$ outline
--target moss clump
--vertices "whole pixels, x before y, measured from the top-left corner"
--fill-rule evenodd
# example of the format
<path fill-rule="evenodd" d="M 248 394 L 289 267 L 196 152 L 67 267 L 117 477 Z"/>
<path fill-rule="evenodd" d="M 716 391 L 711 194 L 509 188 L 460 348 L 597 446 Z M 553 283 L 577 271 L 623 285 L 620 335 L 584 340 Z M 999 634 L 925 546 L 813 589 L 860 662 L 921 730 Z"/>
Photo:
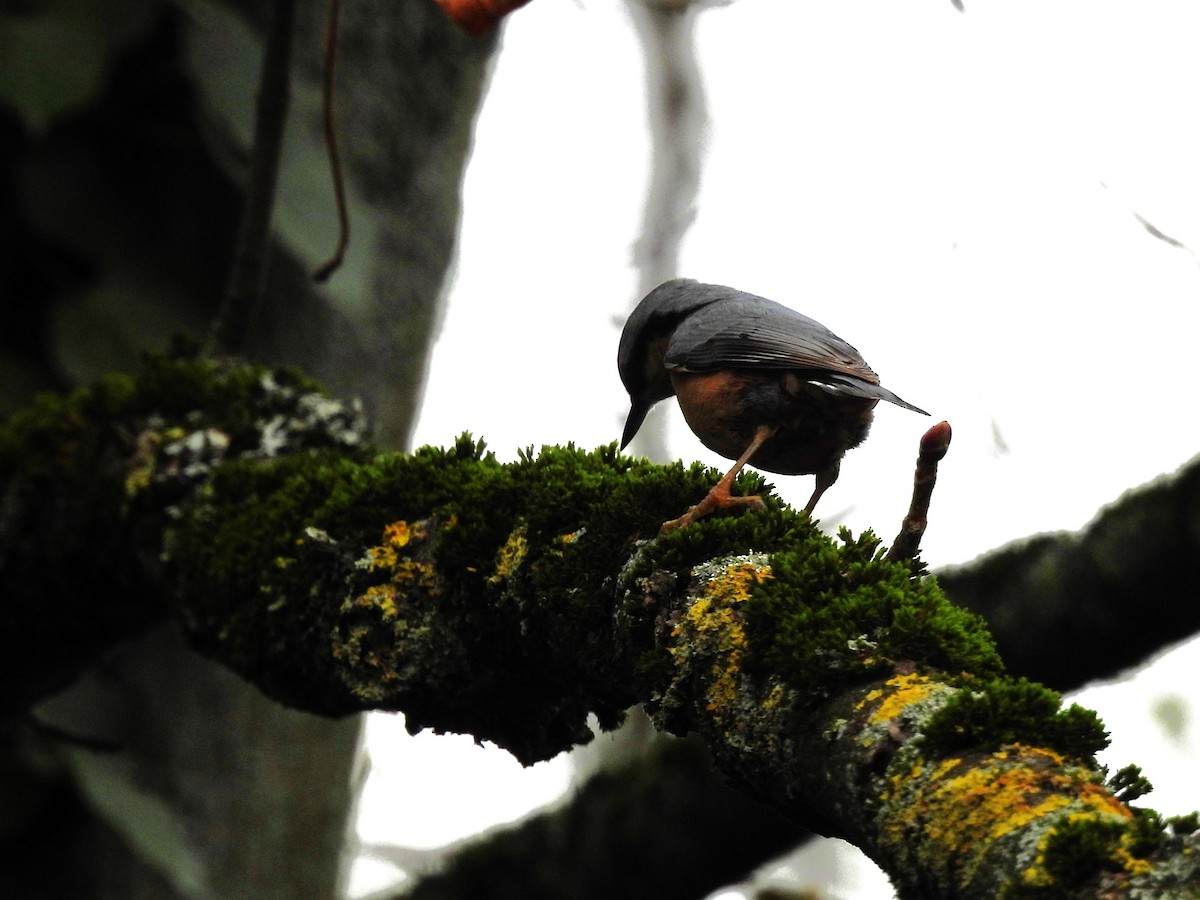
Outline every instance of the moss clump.
<path fill-rule="evenodd" d="M 1172 834 L 1179 836 L 1185 836 L 1190 835 L 1200 830 L 1200 813 L 1196 812 L 1186 814 L 1167 818 L 1165 821 L 1166 826 L 1171 829 Z"/>
<path fill-rule="evenodd" d="M 1107 786 L 1112 793 L 1120 800 L 1125 803 L 1130 803 L 1152 791 L 1153 787 L 1149 780 L 1143 776 L 1141 768 L 1136 765 L 1127 765 L 1116 772 L 1108 779 Z"/>
<path fill-rule="evenodd" d="M 1129 878 L 1148 875 L 1153 871 L 1151 859 L 1156 852 L 1166 849 L 1168 853 L 1180 853 L 1179 839 L 1167 836 L 1163 819 L 1152 811 L 1135 810 L 1132 818 L 1086 815 L 1066 816 L 1047 831 L 1039 847 L 1037 864 L 1021 882 L 1010 885 L 1001 895 L 1004 900 L 1058 900 L 1093 895 L 1096 886 L 1105 875 L 1116 876 L 1122 881 Z M 1172 883 L 1168 875 L 1166 881 L 1158 881 L 1157 889 L 1144 887 L 1136 896 L 1169 896 L 1159 891 Z"/>
<path fill-rule="evenodd" d="M 1055 886 L 1066 891 L 1082 886 L 1104 871 L 1121 871 L 1126 867 L 1119 861 L 1127 854 L 1122 848 L 1127 842 L 1130 827 L 1127 823 L 1108 819 L 1081 817 L 1069 820 L 1054 828 L 1047 840 L 1043 851 L 1044 867 L 1054 880 Z"/>
<path fill-rule="evenodd" d="M 108 376 L 91 389 L 76 391 L 70 394 L 42 394 L 26 407 L 13 414 L 0 428 L 0 474 L 4 475 L 18 468 L 24 480 L 75 474 L 80 463 L 76 454 L 96 454 L 100 442 L 111 440 L 111 422 L 122 419 L 137 402 L 136 381 L 126 376 Z"/>
<path fill-rule="evenodd" d="M 773 577 L 756 586 L 744 607 L 751 655 L 747 663 L 775 671 L 800 690 L 819 695 L 833 690 L 839 685 L 883 671 L 898 661 L 907 660 L 951 672 L 967 671 L 990 676 L 1003 669 L 982 619 L 949 603 L 933 579 L 922 575 L 919 565 L 886 561 L 877 538 L 868 531 L 855 539 L 843 528 L 840 545 L 814 530 L 791 533 L 801 539 L 774 551 L 770 559 Z"/>
<path fill-rule="evenodd" d="M 1156 810 L 1133 808 L 1134 818 L 1126 838 L 1125 845 L 1131 855 L 1138 859 L 1145 859 L 1162 847 L 1169 823 Z"/>
<path fill-rule="evenodd" d="M 294 369 L 269 369 L 228 361 L 147 354 L 136 376 L 108 375 L 92 386 L 66 395 L 44 394 L 0 426 L 0 475 L 19 467 L 22 480 L 80 474 L 94 482 L 97 464 L 109 456 L 122 464 L 165 442 L 152 440 L 172 428 L 196 433 L 206 428 L 219 429 L 227 458 L 253 454 L 262 457 L 298 450 L 356 445 L 363 422 L 355 409 L 329 400 L 316 383 Z"/>
<path fill-rule="evenodd" d="M 932 718 L 924 730 L 923 753 L 934 758 L 973 749 L 989 749 L 1005 744 L 1020 743 L 1051 748 L 1091 765 L 1095 765 L 1095 754 L 1108 745 L 1108 735 L 1096 714 L 1077 705 L 1061 709 L 1061 695 L 1050 689 L 1024 679 L 986 678 L 968 680 Z"/>

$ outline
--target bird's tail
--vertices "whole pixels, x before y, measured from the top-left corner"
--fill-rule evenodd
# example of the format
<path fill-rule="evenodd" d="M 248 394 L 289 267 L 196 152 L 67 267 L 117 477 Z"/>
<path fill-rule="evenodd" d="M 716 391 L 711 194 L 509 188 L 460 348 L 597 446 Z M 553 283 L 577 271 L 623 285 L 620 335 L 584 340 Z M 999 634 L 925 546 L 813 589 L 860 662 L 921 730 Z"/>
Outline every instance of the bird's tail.
<path fill-rule="evenodd" d="M 845 376 L 830 372 L 821 380 L 809 380 L 808 383 L 822 390 L 838 395 L 859 397 L 869 399 L 882 399 L 901 407 L 923 415 L 930 415 L 927 411 L 909 403 L 879 384 Z"/>

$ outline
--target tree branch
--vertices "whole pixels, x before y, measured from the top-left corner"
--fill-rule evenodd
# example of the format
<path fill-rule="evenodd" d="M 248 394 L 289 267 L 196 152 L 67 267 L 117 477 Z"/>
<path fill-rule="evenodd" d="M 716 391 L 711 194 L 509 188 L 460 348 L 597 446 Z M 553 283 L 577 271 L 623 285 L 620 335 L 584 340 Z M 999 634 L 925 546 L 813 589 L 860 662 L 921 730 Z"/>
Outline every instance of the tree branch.
<path fill-rule="evenodd" d="M 576 791 L 569 802 L 468 845 L 449 857 L 439 871 L 402 894 L 408 900 L 476 900 L 525 900 L 532 897 L 569 897 L 573 900 L 600 900 L 633 895 L 661 900 L 694 900 L 747 876 L 766 859 L 786 852 L 804 838 L 805 832 L 723 784 L 711 769 L 711 760 L 697 741 L 658 741 L 639 758 L 594 775 Z"/>
<path fill-rule="evenodd" d="M 909 510 L 902 523 L 901 529 L 888 552 L 888 559 L 895 562 L 916 558 L 927 524 L 928 512 L 934 487 L 936 483 L 938 465 L 948 451 L 951 438 L 951 429 L 948 422 L 943 421 L 928 430 L 921 439 L 914 478 L 914 488 Z"/>
<path fill-rule="evenodd" d="M 258 92 L 255 122 L 242 216 L 239 228 L 234 261 L 225 298 L 209 337 L 210 352 L 237 354 L 244 350 L 253 318 L 262 301 L 271 246 L 271 229 L 283 136 L 288 113 L 292 47 L 295 24 L 295 0 L 272 0 Z"/>
<path fill-rule="evenodd" d="M 1161 894 L 1163 883 L 1200 885 L 1194 840 L 1172 835 L 1154 814 L 1135 812 L 1106 787 L 1093 759 L 1106 737 L 1096 718 L 1040 686 L 1007 678 L 980 620 L 951 604 L 916 562 L 887 562 L 872 534 L 828 539 L 808 519 L 768 497 L 766 512 L 714 518 L 657 538 L 658 524 L 705 492 L 717 472 L 622 457 L 610 446 L 591 452 L 551 447 L 504 465 L 466 437 L 449 449 L 425 448 L 411 455 L 377 454 L 361 446 L 358 416 L 297 376 L 200 360 L 157 361 L 136 381 L 116 380 L 65 400 L 47 400 L 0 431 L 0 472 L 5 488 L 0 530 L 1 635 L 7 647 L 30 648 L 9 662 L 3 702 L 10 710 L 64 677 L 62 654 L 41 654 L 43 646 L 76 646 L 99 618 L 132 625 L 173 613 L 195 648 L 233 669 L 285 704 L 332 716 L 368 709 L 403 710 L 409 728 L 457 731 L 494 741 L 528 764 L 589 739 L 588 713 L 610 728 L 630 705 L 644 702 L 660 730 L 702 736 L 724 778 L 799 826 L 852 840 L 889 871 L 903 893 L 935 898 L 1031 895 L 1041 890 Z M 98 606 L 96 583 L 139 588 Z"/>
<path fill-rule="evenodd" d="M 1196 559 L 1200 533 L 1196 526 L 1196 510 L 1200 508 L 1200 456 L 1173 475 L 1136 488 L 1106 508 L 1082 531 L 1038 535 L 988 553 L 968 564 L 939 571 L 938 578 L 948 595 L 957 603 L 986 617 L 1008 666 L 1015 672 L 1067 691 L 1096 678 L 1112 677 L 1171 643 L 1200 630 L 1200 605 L 1195 602 L 1194 579 L 1180 561 Z"/>

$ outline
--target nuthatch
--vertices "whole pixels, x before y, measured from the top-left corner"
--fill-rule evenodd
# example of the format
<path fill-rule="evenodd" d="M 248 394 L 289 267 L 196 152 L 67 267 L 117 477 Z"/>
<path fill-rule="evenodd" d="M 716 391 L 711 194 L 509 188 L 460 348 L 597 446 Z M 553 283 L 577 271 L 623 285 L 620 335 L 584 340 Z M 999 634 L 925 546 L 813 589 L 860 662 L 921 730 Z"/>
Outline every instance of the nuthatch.
<path fill-rule="evenodd" d="M 816 474 L 815 488 L 805 510 L 811 514 L 821 495 L 837 480 L 843 455 L 866 439 L 879 399 L 925 415 L 929 414 L 886 390 L 857 350 L 818 322 L 773 301 L 728 287 L 676 278 L 655 288 L 639 303 L 625 324 L 619 347 L 618 369 L 632 402 L 620 446 L 625 447 L 636 434 L 652 405 L 675 394 L 688 425 L 706 447 L 736 463 L 700 502 L 680 518 L 664 524 L 664 529 L 686 525 L 719 508 L 741 505 L 763 506 L 760 497 L 732 497 L 729 487 L 746 463 L 777 474 Z"/>

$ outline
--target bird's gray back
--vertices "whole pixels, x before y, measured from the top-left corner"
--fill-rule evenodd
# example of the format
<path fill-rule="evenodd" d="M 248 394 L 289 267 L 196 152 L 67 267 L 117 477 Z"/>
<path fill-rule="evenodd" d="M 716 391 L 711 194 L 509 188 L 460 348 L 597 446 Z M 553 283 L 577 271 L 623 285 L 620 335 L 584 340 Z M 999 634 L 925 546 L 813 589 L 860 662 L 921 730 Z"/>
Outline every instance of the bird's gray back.
<path fill-rule="evenodd" d="M 702 285 L 705 301 L 684 317 L 675 328 L 664 361 L 668 367 L 697 372 L 726 368 L 828 370 L 875 382 L 879 380 L 855 348 L 815 320 L 779 303 L 759 296 L 715 285 Z"/>

